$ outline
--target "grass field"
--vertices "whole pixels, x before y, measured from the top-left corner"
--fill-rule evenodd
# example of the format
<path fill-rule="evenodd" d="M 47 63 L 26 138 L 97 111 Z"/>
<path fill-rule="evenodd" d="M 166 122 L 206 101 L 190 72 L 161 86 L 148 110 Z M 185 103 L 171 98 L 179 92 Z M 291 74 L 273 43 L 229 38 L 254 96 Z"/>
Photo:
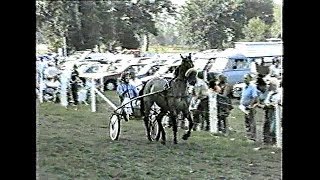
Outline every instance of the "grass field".
<path fill-rule="evenodd" d="M 96 112 L 92 113 L 89 106 L 80 106 L 77 112 L 73 108 L 66 109 L 58 104 L 49 103 L 37 104 L 37 179 L 144 179 L 240 179 L 269 180 L 281 179 L 281 149 L 263 145 L 259 142 L 253 143 L 247 142 L 244 136 L 244 121 L 243 116 L 236 107 L 229 118 L 230 125 L 234 130 L 227 136 L 216 135 L 203 131 L 192 132 L 191 136 L 187 142 L 181 139 L 183 131 L 179 129 L 179 137 L 177 146 L 172 143 L 172 128 L 166 129 L 167 135 L 167 144 L 163 145 L 158 142 L 149 142 L 146 138 L 142 119 L 123 122 L 119 141 L 111 141 L 109 137 L 109 128 L 108 124 L 112 109 L 101 100 Z M 261 141 L 261 112 L 258 124 L 259 141 Z M 113 92 L 106 93 L 114 101 L 118 101 Z M 261 148 L 255 151 L 257 147 Z"/>

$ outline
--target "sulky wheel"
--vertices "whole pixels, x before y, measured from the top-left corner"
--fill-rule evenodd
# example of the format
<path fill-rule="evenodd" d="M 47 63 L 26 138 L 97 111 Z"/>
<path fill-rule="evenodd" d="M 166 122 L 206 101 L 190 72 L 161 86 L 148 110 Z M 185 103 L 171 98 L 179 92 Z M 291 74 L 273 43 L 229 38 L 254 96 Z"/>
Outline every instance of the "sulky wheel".
<path fill-rule="evenodd" d="M 114 114 L 113 114 L 110 119 L 109 127 L 110 135 L 111 140 L 118 140 L 120 133 L 120 117 L 118 115 Z"/>
<path fill-rule="evenodd" d="M 158 141 L 160 138 L 160 130 L 158 122 L 156 119 L 156 116 L 155 115 L 151 115 L 150 117 L 149 115 L 149 122 L 150 134 L 152 141 Z"/>

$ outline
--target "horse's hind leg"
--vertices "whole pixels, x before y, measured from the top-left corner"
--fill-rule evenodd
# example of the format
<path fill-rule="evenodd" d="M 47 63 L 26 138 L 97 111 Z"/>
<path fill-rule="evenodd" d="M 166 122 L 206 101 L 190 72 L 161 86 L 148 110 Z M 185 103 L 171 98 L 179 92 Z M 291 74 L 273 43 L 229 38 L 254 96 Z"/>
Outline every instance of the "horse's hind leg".
<path fill-rule="evenodd" d="M 191 114 L 188 112 L 184 112 L 184 117 L 187 117 L 189 124 L 188 130 L 186 134 L 184 134 L 182 138 L 183 140 L 187 140 L 190 136 L 191 135 L 191 131 L 192 129 L 194 124 L 192 118 L 191 119 Z"/>

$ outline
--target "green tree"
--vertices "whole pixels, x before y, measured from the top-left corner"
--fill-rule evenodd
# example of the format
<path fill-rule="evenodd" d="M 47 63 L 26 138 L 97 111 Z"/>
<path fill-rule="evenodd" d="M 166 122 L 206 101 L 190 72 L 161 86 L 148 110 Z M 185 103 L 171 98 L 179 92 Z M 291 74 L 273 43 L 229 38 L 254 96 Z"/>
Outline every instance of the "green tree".
<path fill-rule="evenodd" d="M 209 48 L 224 48 L 224 44 L 228 44 L 227 42 L 232 41 L 241 24 L 245 19 L 242 12 L 243 8 L 242 9 L 243 4 L 236 0 L 191 0 L 187 2 L 187 5 L 182 9 L 182 14 L 179 20 L 180 22 L 179 29 L 185 39 L 187 44 L 195 44 L 204 49 Z"/>
<path fill-rule="evenodd" d="M 243 32 L 245 35 L 244 41 L 264 41 L 270 36 L 268 32 L 268 30 L 270 26 L 264 23 L 264 21 L 257 17 L 250 19 L 248 25 L 247 25 L 243 28 Z"/>
<path fill-rule="evenodd" d="M 247 24 L 249 20 L 255 17 L 257 17 L 261 19 L 265 24 L 270 25 L 274 22 L 273 15 L 273 9 L 274 5 L 273 0 L 243 0 L 245 11 L 246 23 L 244 24 Z"/>
<path fill-rule="evenodd" d="M 170 0 L 156 0 L 154 4 L 147 1 L 139 1 L 134 4 L 130 0 L 116 1 L 78 1 L 50 1 L 43 0 L 39 1 L 36 1 L 37 29 L 38 34 L 40 33 L 49 44 L 55 49 L 62 46 L 63 38 L 66 36 L 68 47 L 75 50 L 90 49 L 97 45 L 106 44 L 113 45 L 118 44 L 128 48 L 139 48 L 139 35 L 151 33 L 152 34 L 157 35 L 157 29 L 155 25 L 154 17 L 159 13 L 166 11 L 170 13 L 174 13 L 174 7 L 171 7 L 172 5 Z"/>
<path fill-rule="evenodd" d="M 80 14 L 78 10 L 78 1 L 36 1 L 36 17 L 37 31 L 41 33 L 45 38 L 47 42 L 55 52 L 59 47 L 62 47 L 63 43 L 63 37 L 67 37 L 67 42 L 73 49 L 73 43 L 70 38 L 71 34 L 68 33 L 74 31 L 78 32 L 81 28 L 81 21 L 79 16 Z"/>
<path fill-rule="evenodd" d="M 222 49 L 230 46 L 233 42 L 244 38 L 245 36 L 242 30 L 246 24 L 248 24 L 249 20 L 256 17 L 260 18 L 265 24 L 269 25 L 273 23 L 273 4 L 272 0 L 189 0 L 183 8 L 181 16 L 179 19 L 180 24 L 179 29 L 181 36 L 187 44 L 196 45 L 201 48 L 207 49 L 208 48 L 217 48 Z"/>
<path fill-rule="evenodd" d="M 271 33 L 272 37 L 276 37 L 280 38 L 281 37 L 282 27 L 282 6 L 277 4 L 274 4 L 274 13 L 273 18 L 274 16 L 274 22 L 271 27 Z"/>

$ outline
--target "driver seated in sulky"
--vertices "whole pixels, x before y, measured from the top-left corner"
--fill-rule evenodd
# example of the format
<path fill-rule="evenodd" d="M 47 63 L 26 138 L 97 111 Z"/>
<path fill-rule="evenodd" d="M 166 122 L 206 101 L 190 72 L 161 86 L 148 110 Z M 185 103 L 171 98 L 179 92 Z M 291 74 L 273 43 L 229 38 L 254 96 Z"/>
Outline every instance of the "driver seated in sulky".
<path fill-rule="evenodd" d="M 128 102 L 132 99 L 138 96 L 139 94 L 138 90 L 137 90 L 136 86 L 130 83 L 130 73 L 126 72 L 124 72 L 121 76 L 119 85 L 117 87 L 117 93 L 120 99 L 121 105 L 125 104 L 127 102 L 128 104 L 124 106 L 124 111 L 121 113 L 124 115 L 126 122 L 129 118 L 129 114 L 130 115 L 133 113 L 132 106 L 133 108 L 132 103 L 129 103 Z"/>

